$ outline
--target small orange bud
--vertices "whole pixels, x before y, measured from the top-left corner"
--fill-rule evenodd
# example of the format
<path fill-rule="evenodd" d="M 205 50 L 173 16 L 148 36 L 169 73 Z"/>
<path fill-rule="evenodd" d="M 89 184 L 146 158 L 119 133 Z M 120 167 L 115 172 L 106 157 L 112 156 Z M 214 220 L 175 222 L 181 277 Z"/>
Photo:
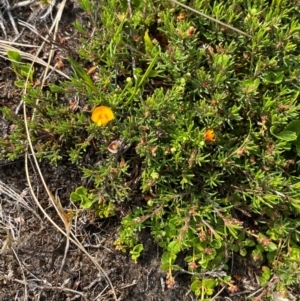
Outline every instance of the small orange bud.
<path fill-rule="evenodd" d="M 206 129 L 205 136 L 205 140 L 210 142 L 214 142 L 215 140 L 215 134 L 213 130 L 209 129 L 207 131 Z"/>
<path fill-rule="evenodd" d="M 186 19 L 186 14 L 184 12 L 180 13 L 177 17 L 177 21 L 182 21 Z"/>

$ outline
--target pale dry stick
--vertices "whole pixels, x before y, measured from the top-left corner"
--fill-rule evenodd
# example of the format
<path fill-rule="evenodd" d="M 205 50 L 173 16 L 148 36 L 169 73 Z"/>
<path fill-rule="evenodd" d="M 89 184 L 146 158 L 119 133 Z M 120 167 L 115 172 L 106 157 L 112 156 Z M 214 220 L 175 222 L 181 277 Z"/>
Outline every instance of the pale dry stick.
<path fill-rule="evenodd" d="M 26 279 L 25 276 L 23 269 L 23 266 L 22 266 L 20 261 L 14 249 L 12 248 L 11 248 L 20 267 L 22 275 L 24 280 L 25 296 L 25 300 L 28 300 L 28 293 L 27 284 L 25 280 Z"/>
<path fill-rule="evenodd" d="M 54 21 L 51 26 L 49 30 L 48 36 L 44 38 L 43 37 L 44 42 L 40 45 L 34 58 L 32 61 L 31 68 L 33 68 L 33 64 L 38 60 L 38 54 L 40 53 L 44 46 L 46 42 L 45 41 L 47 41 L 48 43 L 47 37 L 50 37 L 49 36 L 55 26 L 55 30 L 53 35 L 53 39 L 55 40 L 58 28 L 58 25 L 62 15 L 62 13 L 66 3 L 66 0 L 63 0 L 63 1 L 60 5 L 59 9 L 57 13 Z M 54 52 L 54 47 L 52 43 L 52 45 L 49 54 L 48 61 L 46 64 L 44 61 L 44 66 L 46 67 L 41 85 L 41 87 L 43 87 L 47 77 L 47 74 L 50 67 L 52 71 L 55 70 L 59 73 L 64 73 L 54 68 L 56 67 L 51 67 L 50 63 L 52 59 Z M 17 108 L 18 110 L 20 107 L 23 103 L 23 101 L 21 101 L 21 102 Z M 36 110 L 34 108 L 32 120 L 33 118 L 34 120 L 34 115 Z M 39 100 L 37 100 L 36 103 L 37 105 Z M 33 29 L 29 27 L 29 29 L 31 29 L 32 30 Z M 68 76 L 66 78 L 70 79 Z M 23 23 L 26 24 L 28 23 Z"/>
<path fill-rule="evenodd" d="M 120 286 L 120 289 L 124 289 L 135 285 L 137 284 L 137 280 L 135 279 L 134 279 L 131 284 L 124 284 Z"/>
<path fill-rule="evenodd" d="M 27 22 L 20 20 L 19 19 L 18 23 L 23 26 L 25 27 L 35 34 L 45 42 L 50 45 L 51 45 L 51 50 L 53 46 L 52 44 L 54 44 L 51 42 L 46 38 L 41 35 L 33 25 Z M 46 73 L 43 74 L 43 82 L 42 86 L 44 85 L 45 79 L 45 74 L 47 74 L 48 70 L 48 65 L 50 68 L 50 64 L 49 59 L 48 57 L 48 61 L 49 62 L 45 63 L 46 70 L 47 69 Z M 55 69 L 52 69 L 48 76 L 55 70 L 57 70 L 56 65 L 57 67 L 57 63 L 52 67 Z M 51 60 L 52 58 L 52 53 L 50 56 Z"/>
<path fill-rule="evenodd" d="M 17 22 L 19 23 L 19 24 L 27 28 L 38 36 L 45 42 L 50 45 L 52 45 L 51 50 L 52 48 L 54 43 L 48 40 L 39 33 L 35 27 L 31 24 L 27 22 L 21 20 Z M 46 68 L 49 64 L 49 68 L 50 66 L 51 70 L 48 74 L 48 69 L 43 75 L 43 84 L 50 76 L 55 70 L 59 70 L 55 67 L 57 67 L 58 63 L 57 63 L 51 68 L 50 63 L 48 58 L 48 62 L 47 64 L 45 63 Z M 51 52 L 50 58 L 52 57 L 52 53 Z M 69 76 L 68 79 L 70 79 Z"/>
<path fill-rule="evenodd" d="M 78 240 L 74 234 L 70 231 L 72 238 L 53 221 L 50 216 L 46 213 L 44 209 L 40 204 L 34 192 L 29 175 L 28 162 L 28 146 L 33 157 L 34 163 L 44 187 L 53 206 L 57 212 L 61 220 L 65 223 L 64 214 L 57 206 L 57 202 L 50 191 L 46 183 L 39 166 L 32 143 L 29 129 L 27 120 L 26 107 L 25 103 L 23 103 L 23 107 L 24 123 L 26 132 L 27 140 L 28 145 L 25 154 L 25 168 L 27 181 L 33 198 L 37 205 L 43 213 L 46 218 L 53 224 L 56 229 L 60 232 L 68 239 L 80 249 L 92 262 L 95 266 L 104 276 L 111 288 L 115 301 L 117 301 L 116 293 L 111 281 L 107 274 L 104 270 L 98 263 L 87 251 Z M 45 42 L 43 42 L 36 54 L 36 58 L 43 46 Z M 26 87 L 28 83 L 28 76 L 27 76 L 25 88 L 23 93 L 26 94 Z M 59 19 L 60 18 L 56 17 L 55 22 L 59 23 Z M 66 0 L 64 0 L 61 7 L 64 7 Z M 31 67 L 32 68 L 35 61 L 33 59 Z M 56 16 L 61 15 L 62 11 L 59 12 Z M 52 26 L 51 30 L 54 28 Z"/>
<path fill-rule="evenodd" d="M 107 289 L 107 285 L 93 300 L 93 301 L 100 300 L 99 297 L 102 296 L 103 292 Z"/>
<path fill-rule="evenodd" d="M 62 15 L 66 2 L 66 0 L 64 0 L 60 5 L 59 9 L 56 15 L 55 19 L 50 28 L 47 36 L 43 37 L 37 32 L 33 26 L 32 26 L 27 22 L 21 22 L 22 25 L 26 27 L 30 30 L 38 35 L 43 39 L 43 43 L 40 46 L 32 60 L 31 68 L 33 68 L 33 64 L 38 60 L 38 54 L 40 53 L 44 46 L 46 42 L 52 45 L 49 54 L 47 63 L 46 64 L 43 60 L 43 64 L 46 68 L 44 72 L 44 75 L 42 80 L 41 87 L 43 87 L 47 78 L 49 67 L 53 72 L 54 70 L 60 74 L 63 73 L 55 68 L 55 65 L 53 68 L 50 64 L 54 54 L 54 44 L 49 42 L 47 38 L 48 38 L 50 34 L 53 30 L 55 26 L 55 29 L 53 35 L 53 40 L 55 40 L 58 29 L 58 25 Z M 34 108 L 32 119 L 34 119 L 35 113 L 36 110 Z M 39 101 L 37 98 L 36 102 L 36 106 L 37 105 Z M 23 104 L 22 100 L 18 108 Z M 69 79 L 70 79 L 67 75 L 63 74 Z"/>
<path fill-rule="evenodd" d="M 51 0 L 46 4 L 48 4 L 48 8 L 46 9 L 46 13 L 44 15 L 40 16 L 40 19 L 44 19 L 50 14 L 51 14 L 52 11 L 54 6 L 55 6 L 56 2 L 56 0 Z"/>
<path fill-rule="evenodd" d="M 13 8 L 25 6 L 27 6 L 34 3 L 36 1 L 34 0 L 27 0 L 25 1 L 21 1 L 14 4 Z"/>
<path fill-rule="evenodd" d="M 35 288 L 41 289 L 58 290 L 69 292 L 80 295 L 84 300 L 88 301 L 84 293 L 71 289 L 62 287 L 51 286 L 47 285 L 39 286 L 40 285 L 35 285 Z M 30 282 L 28 282 L 14 278 L 11 280 L 21 284 L 25 284 L 30 285 Z"/>
<path fill-rule="evenodd" d="M 136 67 L 136 63 L 132 50 L 130 50 L 131 51 L 132 67 L 133 71 L 133 75 L 135 82 L 137 79 L 137 78 L 135 74 Z M 131 0 L 127 0 L 128 11 L 129 13 L 129 17 L 132 18 L 132 11 Z M 133 31 L 131 27 L 129 30 L 131 37 L 132 39 L 133 37 Z"/>
<path fill-rule="evenodd" d="M 13 16 L 12 18 L 10 3 L 9 4 L 8 0 L 3 0 L 5 1 L 1 1 L 0 6 L 1 4 L 4 8 L 10 20 L 14 30 L 16 34 L 19 34 L 18 30 L 15 23 Z M 5 27 L 5 21 L 2 13 L 0 9 L 0 26 L 5 36 L 6 39 L 7 37 L 7 35 Z"/>
<path fill-rule="evenodd" d="M 27 60 L 31 62 L 34 61 L 34 63 L 37 63 L 42 66 L 47 67 L 56 72 L 67 79 L 71 78 L 63 72 L 59 70 L 45 62 L 41 59 L 27 52 L 22 51 L 10 45 L 13 45 L 20 46 L 24 47 L 24 44 L 14 43 L 10 43 L 6 41 L 0 40 L 0 57 L 4 58 L 5 60 L 9 59 L 7 57 L 7 51 L 11 50 L 19 53 L 23 59 Z M 27 47 L 37 47 L 37 46 L 30 45 L 30 46 L 27 45 Z"/>
<path fill-rule="evenodd" d="M 51 195 L 50 199 L 53 201 L 52 203 L 58 214 L 64 223 L 66 229 L 67 239 L 66 250 L 65 255 L 62 262 L 62 265 L 59 271 L 59 275 L 61 273 L 63 266 L 67 253 L 69 245 L 69 237 L 71 225 L 71 223 L 68 217 L 65 213 L 60 204 L 59 200 L 57 200 Z M 52 32 L 55 23 L 54 41 L 55 39 L 58 28 L 58 25 L 62 15 L 63 10 L 65 6 L 66 0 L 64 0 L 61 4 L 56 16 L 56 17 L 49 31 L 50 32 Z M 44 65 L 46 67 L 41 87 L 43 87 L 45 82 L 47 73 L 49 69 L 51 59 L 52 59 L 54 51 L 53 44 L 52 46 L 49 54 L 48 63 Z M 33 57 L 32 61 L 31 68 L 33 68 L 33 65 L 37 60 L 38 53 L 40 52 L 44 45 L 46 39 L 48 38 L 45 38 L 43 43 L 42 44 L 39 48 L 36 55 L 34 56 Z M 18 105 L 19 108 L 22 103 L 25 108 L 25 104 L 21 102 L 19 106 Z M 33 32 L 35 28 L 30 28 Z M 32 119 L 34 119 L 34 112 L 33 115 Z M 38 100 L 37 99 L 36 104 L 38 104 Z M 27 80 L 26 83 L 28 81 L 28 77 L 27 76 Z"/>
<path fill-rule="evenodd" d="M 70 218 L 65 212 L 62 207 L 57 195 L 55 198 L 52 194 L 50 199 L 54 201 L 53 207 L 54 206 L 57 212 L 64 224 L 66 231 L 67 236 L 66 237 L 66 245 L 63 259 L 62 260 L 61 266 L 59 270 L 59 274 L 61 274 L 67 255 L 69 248 L 69 240 L 71 228 L 72 223 Z M 56 15 L 55 19 L 49 31 L 50 32 L 54 31 L 53 36 L 53 40 L 55 41 L 59 23 L 67 0 L 63 0 Z M 41 87 L 43 87 L 45 83 L 51 60 L 52 60 L 54 53 L 54 44 L 51 44 L 48 60 L 41 85 Z M 55 0 L 52 0 L 49 7 L 51 8 L 50 13 L 52 9 L 52 7 L 51 6 L 55 4 Z M 32 120 L 33 120 L 35 115 L 34 116 L 35 111 L 34 111 L 32 116 Z M 38 105 L 38 98 L 36 101 L 36 105 Z M 49 12 L 49 9 L 46 11 Z"/>
<path fill-rule="evenodd" d="M 51 69 L 51 70 L 56 72 L 62 76 L 68 79 L 70 79 L 70 77 L 61 71 L 45 62 L 41 59 L 37 57 L 37 53 L 35 56 L 27 52 L 24 52 L 10 45 L 25 46 L 22 44 L 12 42 L 10 43 L 6 41 L 0 40 L 0 57 L 4 58 L 5 60 L 9 59 L 7 57 L 7 51 L 11 50 L 12 51 L 18 52 L 21 56 L 23 58 L 34 63 L 37 63 L 41 65 Z M 23 104 L 23 99 L 19 104 L 15 110 L 15 114 L 19 114 L 18 113 L 20 109 Z M 25 47 L 38 47 L 33 45 L 28 46 L 28 45 Z M 40 52 L 42 48 L 38 49 L 38 53 Z"/>
<path fill-rule="evenodd" d="M 16 34 L 19 34 L 19 32 L 17 28 L 16 24 L 13 17 L 11 13 L 11 9 L 12 9 L 8 0 L 4 0 L 5 4 L 4 5 L 6 11 L 11 23 Z"/>
<path fill-rule="evenodd" d="M 47 38 L 42 36 L 38 31 L 35 26 L 25 21 L 21 20 L 19 20 L 18 23 L 20 25 L 27 28 L 28 29 L 35 34 L 45 42 L 47 42 L 48 44 L 52 44 L 51 43 Z M 40 46 L 34 46 L 37 47 L 42 47 Z"/>
<path fill-rule="evenodd" d="M 49 0 L 45 1 L 36 1 L 32 3 L 31 8 L 32 12 L 27 21 L 36 21 L 37 19 L 42 20 L 48 17 L 52 12 L 54 5 L 55 7 L 56 0 Z"/>
<path fill-rule="evenodd" d="M 46 212 L 42 206 L 37 198 L 33 189 L 29 175 L 28 164 L 28 153 L 26 153 L 25 156 L 25 167 L 26 177 L 32 197 L 41 211 L 44 215 L 55 228 L 67 238 L 67 236 L 66 232 L 59 227 Z M 99 272 L 103 274 L 112 290 L 115 301 L 117 301 L 116 293 L 114 288 L 107 274 L 104 270 L 98 263 L 87 251 L 78 240 L 75 235 L 74 236 L 71 230 L 70 235 L 71 233 L 73 237 L 69 237 L 70 241 L 82 251 L 91 261 L 99 271 Z M 32 157 L 33 156 L 35 163 L 37 169 L 40 177 L 47 192 L 49 197 L 51 198 L 51 193 L 50 193 L 40 169 L 34 152 L 32 143 L 29 135 L 30 135 L 28 126 L 27 122 L 25 122 L 25 126 L 26 132 L 29 138 L 28 137 L 28 142 L 30 149 L 33 153 Z M 26 112 L 25 115 L 26 117 Z"/>
<path fill-rule="evenodd" d="M 261 288 L 257 289 L 255 292 L 251 293 L 251 291 L 247 290 L 240 292 L 232 293 L 231 292 L 230 297 L 232 297 L 244 295 L 250 293 L 252 294 L 245 296 L 248 298 L 246 299 L 253 297 L 258 293 L 263 290 L 264 290 L 264 287 Z M 262 299 L 257 299 L 260 300 Z"/>
<path fill-rule="evenodd" d="M 31 182 L 29 175 L 28 162 L 28 151 L 26 151 L 25 156 L 25 166 L 26 176 L 30 191 L 33 198 L 35 202 L 44 215 L 57 230 L 61 233 L 74 244 L 88 257 L 95 266 L 104 276 L 110 286 L 112 290 L 115 301 L 117 301 L 117 298 L 115 290 L 107 274 L 104 270 L 98 263 L 87 251 L 78 240 L 74 234 L 70 230 L 71 237 L 54 222 L 50 216 L 46 213 L 44 209 L 39 202 L 32 187 Z M 26 107 L 24 102 L 23 106 L 24 122 L 28 143 L 28 145 L 32 154 L 33 160 L 41 180 L 51 202 L 53 206 L 56 210 L 61 220 L 65 223 L 64 217 L 61 212 L 57 206 L 57 200 L 55 200 L 46 183 L 41 171 L 35 154 L 30 135 L 30 133 L 27 121 Z M 26 87 L 23 92 L 26 93 Z M 28 77 L 27 80 L 28 83 Z"/>
<path fill-rule="evenodd" d="M 169 1 L 174 3 L 197 14 L 210 20 L 221 25 L 239 33 L 246 36 L 250 38 L 252 38 L 252 36 L 247 33 L 240 30 L 234 27 L 216 19 L 197 10 L 186 5 L 175 0 L 169 0 Z"/>
<path fill-rule="evenodd" d="M 5 38 L 7 38 L 7 35 L 6 30 L 4 24 L 4 18 L 2 13 L 0 9 L 0 26 L 4 34 Z"/>
<path fill-rule="evenodd" d="M 17 46 L 32 48 L 37 48 L 40 46 L 31 45 L 20 43 L 19 43 L 12 41 L 0 40 L 1 43 L 4 44 L 12 45 Z M 18 23 L 20 24 L 20 20 Z"/>
<path fill-rule="evenodd" d="M 55 28 L 53 36 L 53 41 L 55 41 L 58 29 L 58 25 L 62 16 L 63 11 L 66 3 L 66 0 L 63 0 L 60 5 L 59 9 L 57 13 L 54 21 L 51 27 L 50 28 L 49 32 L 52 32 L 55 24 Z M 43 87 L 47 77 L 48 69 L 48 65 L 50 66 L 50 63 L 54 54 L 54 46 L 52 43 L 51 48 L 49 54 L 48 60 L 48 64 L 46 68 L 44 74 L 44 75 L 41 86 Z"/>
<path fill-rule="evenodd" d="M 66 244 L 65 249 L 64 256 L 62 260 L 60 269 L 59 270 L 59 274 L 61 274 L 67 255 L 69 249 L 70 239 L 70 234 L 72 223 L 72 217 L 67 215 L 65 211 L 62 206 L 58 196 L 57 191 L 56 192 L 54 199 L 56 201 L 56 205 L 59 210 L 61 213 L 66 231 L 67 236 L 66 240 Z"/>
<path fill-rule="evenodd" d="M 94 279 L 91 283 L 88 283 L 90 284 L 82 288 L 82 290 L 86 291 L 91 290 L 91 289 L 94 285 L 100 281 L 101 281 L 101 280 L 100 276 L 98 279 Z"/>
<path fill-rule="evenodd" d="M 212 301 L 216 299 L 222 292 L 226 287 L 227 286 L 223 286 L 223 288 L 221 288 L 219 292 L 215 295 L 213 297 L 211 300 Z"/>
<path fill-rule="evenodd" d="M 42 224 L 42 220 L 40 217 L 26 202 L 20 195 L 1 181 L 0 182 L 0 194 L 4 194 L 15 201 L 17 204 L 26 209 L 35 215 L 40 221 Z"/>
<path fill-rule="evenodd" d="M 44 37 L 37 32 L 34 27 L 27 22 L 21 22 L 22 25 L 26 27 L 33 32 L 43 39 L 44 42 L 41 44 L 35 56 L 36 59 L 33 59 L 32 62 L 31 66 L 33 69 L 33 65 L 36 61 L 38 55 L 43 48 L 46 42 L 50 44 L 51 44 L 51 46 L 47 63 L 43 63 L 46 68 L 44 72 L 44 75 L 42 80 L 41 87 L 43 87 L 47 78 L 47 76 L 49 68 L 53 71 L 60 71 L 56 69 L 56 66 L 52 67 L 50 63 L 53 57 L 54 51 L 54 47 L 53 43 L 50 43 L 47 38 L 50 34 L 55 26 L 55 28 L 53 36 L 53 40 L 55 40 L 57 31 L 58 31 L 58 25 L 62 15 L 66 2 L 66 0 L 64 0 L 61 4 L 54 20 L 49 30 L 48 36 Z M 32 115 L 32 119 L 34 119 L 35 113 L 35 108 Z M 39 101 L 37 98 L 36 102 L 36 106 L 37 105 Z M 23 104 L 22 100 L 20 104 L 18 107 Z M 67 77 L 69 79 L 70 79 L 68 75 Z"/>
<path fill-rule="evenodd" d="M 100 242 L 100 243 L 96 245 L 90 244 L 85 244 L 84 247 L 87 248 L 93 248 L 97 249 L 102 248 L 108 251 L 108 252 L 113 253 L 113 251 L 112 251 L 108 248 L 104 246 L 103 247 L 103 242 L 107 239 L 103 238 Z"/>

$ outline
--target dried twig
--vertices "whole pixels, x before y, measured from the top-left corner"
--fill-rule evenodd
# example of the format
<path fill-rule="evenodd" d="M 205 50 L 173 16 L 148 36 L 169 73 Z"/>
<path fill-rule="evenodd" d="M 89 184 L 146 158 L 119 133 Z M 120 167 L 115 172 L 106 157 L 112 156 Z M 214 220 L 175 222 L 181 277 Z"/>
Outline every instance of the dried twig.
<path fill-rule="evenodd" d="M 39 208 L 51 224 L 71 242 L 79 248 L 91 261 L 95 266 L 102 274 L 111 288 L 112 293 L 115 301 L 118 301 L 115 290 L 107 274 L 104 270 L 98 263 L 87 251 L 78 240 L 77 238 L 71 230 L 71 226 L 69 226 L 70 220 L 66 219 L 65 213 L 60 204 L 58 200 L 54 198 L 47 185 L 44 178 L 42 173 L 37 159 L 35 155 L 35 151 L 32 144 L 30 131 L 27 120 L 26 106 L 23 102 L 23 108 L 24 122 L 28 144 L 27 150 L 25 154 L 25 168 L 27 181 L 33 198 Z M 29 174 L 28 161 L 28 155 L 29 150 L 32 153 L 33 161 L 43 185 L 53 206 L 57 212 L 58 215 L 65 225 L 65 231 L 59 227 L 47 213 L 40 203 L 33 189 L 31 181 Z M 61 5 L 60 9 L 50 30 L 50 32 L 55 27 L 56 32 L 57 30 L 59 21 L 62 14 L 62 10 L 67 0 L 64 0 Z M 32 67 L 36 60 L 39 53 L 43 47 L 44 43 L 42 43 L 35 56 L 35 58 L 32 62 Z M 26 86 L 25 84 L 24 94 L 26 94 Z M 26 82 L 28 82 L 28 76 Z M 42 87 L 44 83 L 44 79 L 42 85 Z M 66 255 L 67 248 L 65 253 Z M 48 63 L 49 66 L 49 60 Z"/>
<path fill-rule="evenodd" d="M 11 23 L 16 34 L 19 34 L 19 32 L 17 28 L 16 24 L 13 17 L 11 13 L 11 9 L 12 9 L 8 0 L 4 0 L 4 6 L 6 11 Z"/>
<path fill-rule="evenodd" d="M 212 21 L 230 29 L 237 32 L 250 38 L 252 38 L 252 36 L 247 33 L 240 30 L 234 27 L 216 19 L 201 12 L 200 12 L 197 10 L 186 5 L 175 0 L 168 0 L 178 5 L 195 13 Z"/>
<path fill-rule="evenodd" d="M 132 66 L 133 74 L 133 78 L 136 80 L 137 79 L 135 73 L 136 67 L 136 63 L 135 58 L 131 49 L 130 48 L 131 54 Z M 130 19 L 132 16 L 132 11 L 131 0 L 127 0 L 127 3 L 129 15 Z M 129 30 L 131 38 L 133 38 L 133 31 L 131 27 Z"/>
<path fill-rule="evenodd" d="M 25 295 L 25 299 L 23 300 L 28 300 L 28 296 L 27 283 L 25 280 L 26 278 L 23 270 L 23 266 L 22 266 L 20 261 L 14 249 L 12 247 L 13 254 L 14 252 L 15 257 L 17 260 L 20 267 L 21 271 L 24 281 Z"/>
<path fill-rule="evenodd" d="M 35 288 L 42 290 L 46 289 L 51 290 L 57 290 L 61 291 L 70 292 L 81 296 L 84 300 L 88 301 L 84 293 L 71 289 L 60 286 L 56 287 L 58 286 L 42 285 L 44 286 L 34 285 Z M 33 281 L 28 281 L 28 282 L 13 278 L 12 280 L 21 284 L 31 285 L 29 283 Z"/>

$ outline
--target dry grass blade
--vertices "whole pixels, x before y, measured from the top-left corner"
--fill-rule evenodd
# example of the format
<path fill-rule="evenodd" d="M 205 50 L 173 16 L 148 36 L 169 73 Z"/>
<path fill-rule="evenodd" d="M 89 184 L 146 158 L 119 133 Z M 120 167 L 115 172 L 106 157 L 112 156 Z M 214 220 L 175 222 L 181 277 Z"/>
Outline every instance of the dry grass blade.
<path fill-rule="evenodd" d="M 136 82 L 137 77 L 136 79 L 136 77 L 135 73 L 136 67 L 136 63 L 135 58 L 132 52 L 132 49 L 131 51 L 132 67 L 133 72 L 133 76 Z M 127 5 L 130 19 L 131 17 L 132 19 L 132 10 L 131 1 L 129 0 L 127 0 Z M 134 33 L 132 28 L 130 28 L 130 35 L 133 40 Z"/>
<path fill-rule="evenodd" d="M 19 1 L 19 2 L 14 4 L 13 8 L 27 6 L 32 4 L 36 1 L 34 0 L 28 0 L 26 1 Z"/>
<path fill-rule="evenodd" d="M 33 48 L 37 48 L 40 46 L 30 45 L 21 43 L 13 42 L 15 41 L 11 41 L 1 40 L 0 38 L 0 43 L 3 44 L 18 46 L 23 47 Z"/>
<path fill-rule="evenodd" d="M 5 30 L 4 22 L 4 18 L 2 13 L 0 9 L 0 26 L 4 34 L 5 38 L 7 37 L 6 28 Z"/>
<path fill-rule="evenodd" d="M 65 236 L 67 240 L 66 253 L 68 249 L 68 241 L 70 241 L 80 249 L 91 261 L 94 265 L 105 278 L 111 289 L 115 301 L 118 301 L 115 290 L 110 279 L 107 274 L 104 270 L 98 263 L 87 251 L 79 241 L 71 230 L 71 226 L 70 221 L 67 217 L 58 199 L 55 199 L 46 183 L 37 160 L 34 149 L 32 144 L 30 132 L 27 121 L 26 105 L 23 101 L 23 108 L 24 122 L 26 133 L 28 145 L 27 146 L 27 150 L 25 154 L 25 166 L 26 176 L 30 191 L 33 198 L 36 204 L 44 215 L 48 220 L 59 232 Z M 30 178 L 28 164 L 28 147 L 33 157 L 33 161 L 46 192 L 47 192 L 49 198 L 59 217 L 64 223 L 65 227 L 65 231 L 59 227 L 47 213 L 41 205 L 33 189 Z M 57 32 L 59 23 L 66 0 L 64 0 L 61 5 L 54 22 L 51 27 L 50 32 L 52 31 L 54 27 Z M 45 42 L 43 42 L 32 59 L 32 63 L 31 68 L 33 68 L 33 64 L 39 59 L 37 57 L 42 49 Z M 50 64 L 48 60 L 48 64 L 44 65 L 47 69 Z M 26 87 L 22 93 L 26 94 Z M 28 76 L 25 83 L 28 84 Z M 43 87 L 44 82 L 43 80 L 42 85 Z M 54 36 L 57 34 L 55 32 Z"/>
<path fill-rule="evenodd" d="M 11 7 L 9 2 L 8 0 L 4 0 L 4 6 L 7 14 L 9 18 L 13 28 L 16 34 L 19 34 L 19 32 L 16 25 L 15 21 L 11 13 L 11 11 L 12 7 Z"/>
<path fill-rule="evenodd" d="M 46 19 L 49 15 L 51 15 L 54 5 L 55 7 L 56 1 L 57 0 L 49 0 L 45 1 L 37 1 L 32 3 L 31 6 L 32 12 L 29 18 L 28 17 L 28 21 L 33 21 Z"/>
<path fill-rule="evenodd" d="M 21 272 L 24 280 L 25 296 L 24 295 L 25 300 L 24 301 L 28 300 L 28 296 L 27 281 L 26 283 L 25 278 L 26 280 L 24 272 L 23 267 L 17 254 L 13 248 L 12 249 L 13 253 L 20 267 Z"/>
<path fill-rule="evenodd" d="M 19 194 L 7 185 L 1 181 L 0 182 L 0 194 L 6 195 L 6 196 L 14 202 L 14 204 L 19 205 L 24 208 L 28 210 L 36 216 L 40 221 L 42 224 L 42 221 L 38 214 L 37 214 Z"/>
<path fill-rule="evenodd" d="M 9 50 L 18 52 L 21 56 L 24 59 L 30 62 L 34 62 L 39 64 L 40 65 L 51 69 L 67 79 L 70 79 L 69 76 L 64 73 L 56 68 L 50 65 L 41 59 L 30 53 L 22 51 L 17 48 L 16 48 L 11 45 L 21 46 L 25 46 L 22 44 L 4 41 L 0 40 L 0 57 L 7 59 L 7 51 L 9 51 Z M 29 46 L 27 45 L 26 47 L 38 47 L 36 46 L 31 45 Z"/>
<path fill-rule="evenodd" d="M 41 205 L 33 189 L 30 178 L 28 166 L 28 152 L 25 156 L 25 164 L 26 176 L 29 187 L 33 198 L 41 211 L 44 215 L 55 228 L 67 238 L 75 245 L 88 257 L 95 266 L 102 274 L 106 279 L 112 290 L 115 301 L 118 301 L 114 288 L 107 274 L 94 258 L 92 257 L 78 240 L 71 230 L 69 234 L 73 236 L 71 238 L 68 234 L 57 225 L 53 220 L 47 213 Z M 29 146 L 33 154 L 33 159 L 44 187 L 47 192 L 50 199 L 55 205 L 55 201 L 51 198 L 53 198 L 51 193 L 48 188 L 40 169 L 36 156 L 34 155 L 34 151 L 32 143 L 30 139 L 30 134 L 27 122 L 25 120 L 25 125 L 28 138 Z M 25 117 L 26 116 L 26 112 L 24 112 Z M 25 105 L 23 110 L 25 111 Z"/>
<path fill-rule="evenodd" d="M 7 14 L 10 20 L 12 26 L 16 34 L 19 34 L 19 32 L 17 28 L 13 17 L 11 13 L 11 9 L 12 9 L 8 0 L 3 0 L 1 1 L 0 2 L 1 8 L 4 8 L 5 13 Z M 6 23 L 2 13 L 0 10 L 0 26 L 5 36 L 5 39 L 7 36 L 6 29 L 5 27 Z"/>
<path fill-rule="evenodd" d="M 50 31 L 51 33 L 53 29 L 55 29 L 54 31 L 53 40 L 55 41 L 58 29 L 59 22 L 62 16 L 63 11 L 66 3 L 66 0 L 63 0 L 56 15 L 55 19 L 51 27 L 50 26 Z M 45 70 L 44 77 L 42 81 L 42 86 L 43 86 L 46 80 L 49 66 L 50 66 L 50 63 L 54 54 L 54 46 L 52 43 L 51 49 L 49 54 L 48 63 Z M 53 7 L 55 1 L 52 0 L 50 6 Z M 52 7 L 51 9 L 52 11 Z"/>
<path fill-rule="evenodd" d="M 60 275 L 61 273 L 63 268 L 67 255 L 69 247 L 70 237 L 71 228 L 72 224 L 72 216 L 67 214 L 63 208 L 60 201 L 57 192 L 55 196 L 56 197 L 52 196 L 54 200 L 56 203 L 57 209 L 59 210 L 62 220 L 63 220 L 66 231 L 67 237 L 66 243 L 64 256 L 62 260 L 61 266 L 59 272 Z"/>
<path fill-rule="evenodd" d="M 201 12 L 186 5 L 175 0 L 169 0 L 172 2 L 195 13 L 212 21 L 230 29 L 237 32 L 250 38 L 252 38 L 252 36 L 247 33 L 240 30 L 234 27 L 216 19 Z"/>
<path fill-rule="evenodd" d="M 35 285 L 35 288 L 38 289 L 45 290 L 43 289 L 52 290 L 57 290 L 61 291 L 70 292 L 80 296 L 86 301 L 87 301 L 87 299 L 84 294 L 84 293 L 71 289 L 59 286 L 58 287 L 56 286 L 42 285 L 44 286 Z M 21 284 L 28 285 L 31 283 L 22 280 L 16 279 L 15 278 L 11 280 Z M 72 300 L 74 300 L 73 298 Z"/>

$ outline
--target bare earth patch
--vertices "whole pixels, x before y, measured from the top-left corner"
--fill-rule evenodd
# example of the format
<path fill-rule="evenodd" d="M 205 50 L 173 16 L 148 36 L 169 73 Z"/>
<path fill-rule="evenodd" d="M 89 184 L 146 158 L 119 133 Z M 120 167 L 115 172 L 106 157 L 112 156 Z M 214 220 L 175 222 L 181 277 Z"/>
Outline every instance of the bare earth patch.
<path fill-rule="evenodd" d="M 27 193 L 25 177 L 22 171 L 22 162 L 11 165 L 1 166 L 0 170 L 1 213 L 2 252 L 0 258 L 0 285 L 1 295 L 0 300 L 113 300 L 109 287 L 104 278 L 89 260 L 75 246 L 71 245 L 62 273 L 58 274 L 64 253 L 66 239 L 53 227 L 49 223 L 38 210 Z M 110 278 L 116 291 L 119 300 L 193 300 L 188 288 L 188 278 L 182 275 L 177 275 L 177 285 L 170 291 L 165 286 L 165 274 L 160 271 L 160 251 L 148 233 L 142 233 L 141 238 L 145 246 L 144 255 L 136 265 L 126 254 L 114 251 L 113 243 L 116 238 L 119 222 L 117 218 L 106 220 L 100 220 L 83 212 L 74 218 L 73 228 L 82 244 L 95 259 L 99 262 Z M 51 186 L 56 187 L 61 187 L 61 200 L 68 203 L 67 196 L 69 192 L 62 188 L 71 185 L 65 173 L 71 166 L 60 166 L 56 168 L 44 165 L 44 173 L 52 179 Z M 40 192 L 40 202 L 45 208 L 49 203 Z M 50 206 L 47 210 L 54 220 L 56 219 L 54 210 Z M 39 183 L 36 178 L 36 189 L 39 189 Z M 79 185 L 80 179 L 77 179 Z"/>

